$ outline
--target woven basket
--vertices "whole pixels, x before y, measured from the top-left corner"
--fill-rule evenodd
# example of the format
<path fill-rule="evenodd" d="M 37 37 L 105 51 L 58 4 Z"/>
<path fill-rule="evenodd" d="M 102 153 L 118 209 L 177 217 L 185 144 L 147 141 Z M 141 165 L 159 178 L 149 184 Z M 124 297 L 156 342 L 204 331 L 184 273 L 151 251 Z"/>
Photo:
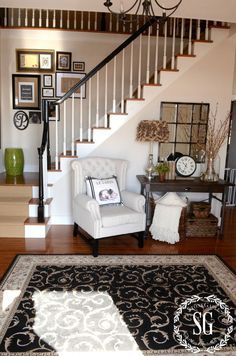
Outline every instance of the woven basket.
<path fill-rule="evenodd" d="M 209 203 L 205 202 L 192 202 L 191 205 L 191 211 L 193 215 L 197 218 L 201 219 L 208 218 L 210 213 L 211 207 L 211 205 Z"/>
<path fill-rule="evenodd" d="M 218 220 L 215 216 L 211 214 L 206 218 L 197 218 L 193 215 L 189 214 L 186 219 L 185 230 L 186 237 L 214 237 L 217 235 L 218 229 Z"/>

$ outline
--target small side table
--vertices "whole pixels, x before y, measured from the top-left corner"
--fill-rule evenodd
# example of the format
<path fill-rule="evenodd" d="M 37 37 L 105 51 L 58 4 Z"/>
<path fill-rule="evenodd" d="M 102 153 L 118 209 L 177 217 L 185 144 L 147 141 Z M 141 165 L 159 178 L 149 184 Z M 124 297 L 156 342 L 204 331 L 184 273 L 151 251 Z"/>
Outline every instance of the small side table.
<path fill-rule="evenodd" d="M 221 223 L 219 227 L 219 235 L 221 239 L 223 237 L 224 223 L 224 215 L 226 199 L 228 187 L 232 184 L 220 179 L 219 181 L 215 182 L 205 182 L 200 180 L 200 178 L 183 178 L 171 180 L 167 180 L 163 182 L 160 182 L 159 178 L 155 177 L 150 180 L 144 175 L 138 175 L 136 176 L 141 186 L 141 194 L 145 196 L 145 200 L 146 220 L 146 234 L 151 223 L 150 214 L 150 192 L 181 192 L 208 193 L 208 198 L 210 205 L 213 199 L 215 199 L 221 203 Z M 222 193 L 222 199 L 220 199 L 213 194 L 216 193 Z"/>

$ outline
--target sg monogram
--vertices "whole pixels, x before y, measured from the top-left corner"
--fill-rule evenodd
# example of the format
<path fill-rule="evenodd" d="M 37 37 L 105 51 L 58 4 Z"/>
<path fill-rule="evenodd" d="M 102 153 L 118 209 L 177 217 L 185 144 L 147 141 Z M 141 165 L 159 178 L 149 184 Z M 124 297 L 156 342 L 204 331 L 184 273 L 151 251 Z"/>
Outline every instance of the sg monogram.
<path fill-rule="evenodd" d="M 203 333 L 205 335 L 212 335 L 213 329 L 213 319 L 207 320 L 207 318 L 209 315 L 211 319 L 212 317 L 212 313 L 210 312 L 200 313 L 202 312 L 195 312 L 193 315 L 193 320 L 198 329 L 198 332 L 196 332 L 194 328 L 193 333 L 195 335 L 199 335 Z M 208 325 L 209 326 L 208 331 L 206 327 L 206 326 Z"/>

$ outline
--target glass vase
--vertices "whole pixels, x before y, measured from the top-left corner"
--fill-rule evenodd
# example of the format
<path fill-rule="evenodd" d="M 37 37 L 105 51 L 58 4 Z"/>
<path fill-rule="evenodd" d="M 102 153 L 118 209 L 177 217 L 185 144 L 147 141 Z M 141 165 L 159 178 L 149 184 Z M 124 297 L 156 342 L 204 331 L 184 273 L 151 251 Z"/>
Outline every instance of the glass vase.
<path fill-rule="evenodd" d="M 148 164 L 145 170 L 147 175 L 147 177 L 150 181 L 153 177 L 154 169 L 153 158 L 153 154 L 149 154 L 148 160 Z"/>
<path fill-rule="evenodd" d="M 219 179 L 219 175 L 217 171 L 216 173 L 215 166 L 215 158 L 210 152 L 210 154 L 206 156 L 206 168 L 205 172 L 201 175 L 201 180 L 209 182 L 217 182 Z"/>
<path fill-rule="evenodd" d="M 24 157 L 23 150 L 20 148 L 6 148 L 5 150 L 4 161 L 5 165 L 6 173 L 8 176 L 19 176 L 23 175 L 24 163 Z"/>

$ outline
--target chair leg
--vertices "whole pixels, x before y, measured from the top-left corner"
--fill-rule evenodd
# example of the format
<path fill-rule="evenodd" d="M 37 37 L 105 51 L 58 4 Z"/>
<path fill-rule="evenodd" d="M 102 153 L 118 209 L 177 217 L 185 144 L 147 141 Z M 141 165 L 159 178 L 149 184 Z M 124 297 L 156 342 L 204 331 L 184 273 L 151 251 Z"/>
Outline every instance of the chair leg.
<path fill-rule="evenodd" d="M 76 237 L 78 233 L 78 224 L 76 223 L 74 223 L 73 234 L 74 237 Z"/>
<path fill-rule="evenodd" d="M 139 248 L 143 248 L 144 246 L 144 241 L 145 231 L 141 231 L 143 232 L 139 232 L 138 235 L 138 246 Z"/>
<path fill-rule="evenodd" d="M 92 243 L 93 255 L 95 257 L 99 256 L 98 255 L 99 241 L 97 239 L 93 239 Z"/>

